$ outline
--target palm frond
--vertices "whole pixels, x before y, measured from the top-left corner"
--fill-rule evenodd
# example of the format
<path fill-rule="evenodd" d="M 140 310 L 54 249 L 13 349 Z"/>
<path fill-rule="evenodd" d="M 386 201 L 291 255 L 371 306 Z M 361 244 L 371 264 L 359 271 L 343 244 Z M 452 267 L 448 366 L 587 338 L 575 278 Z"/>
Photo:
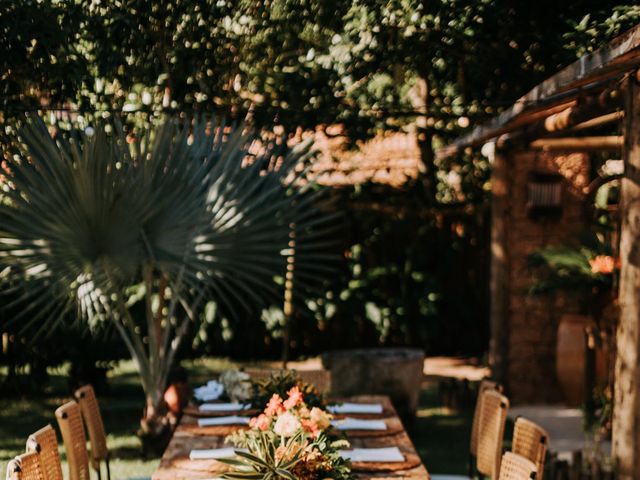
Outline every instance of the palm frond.
<path fill-rule="evenodd" d="M 299 186 L 302 166 L 313 154 L 308 142 L 287 153 L 277 168 L 267 168 L 280 153 L 265 147 L 258 153 L 251 151 L 254 139 L 243 126 L 231 126 L 212 117 L 189 120 L 168 119 L 161 126 L 143 131 L 132 144 L 119 121 L 96 126 L 92 135 L 59 136 L 54 139 L 40 118 L 27 118 L 10 150 L 17 155 L 7 156 L 6 192 L 0 205 L 0 263 L 9 267 L 2 276 L 6 287 L 26 286 L 21 301 L 32 302 L 31 310 L 59 313 L 59 306 L 76 304 L 82 317 L 92 325 L 117 316 L 120 322 L 124 313 L 113 314 L 127 307 L 128 288 L 141 283 L 145 267 L 168 276 L 172 296 L 190 301 L 195 291 L 206 291 L 221 303 L 255 310 L 262 303 L 281 295 L 274 278 L 285 271 L 291 225 L 295 225 L 300 269 L 308 280 L 330 274 L 331 255 L 318 255 L 317 250 L 331 246 L 335 218 L 316 207 L 322 195 L 307 185 Z M 48 329 L 45 313 L 37 314 L 44 330 Z"/>

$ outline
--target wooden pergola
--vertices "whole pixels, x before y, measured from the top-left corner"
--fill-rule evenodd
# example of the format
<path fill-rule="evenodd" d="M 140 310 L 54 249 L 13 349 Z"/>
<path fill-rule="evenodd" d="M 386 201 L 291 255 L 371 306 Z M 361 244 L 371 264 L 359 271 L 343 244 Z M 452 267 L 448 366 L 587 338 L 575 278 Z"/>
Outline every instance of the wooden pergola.
<path fill-rule="evenodd" d="M 615 398 L 613 420 L 613 455 L 619 479 L 640 479 L 640 24 L 599 50 L 578 60 L 534 88 L 497 117 L 473 130 L 437 152 L 439 159 L 452 156 L 466 149 L 494 142 L 497 153 L 492 172 L 494 193 L 510 178 L 505 178 L 499 152 L 511 148 L 574 151 L 621 151 L 624 163 L 620 209 L 620 245 L 621 267 L 619 291 L 620 316 L 617 328 L 617 354 L 615 366 Z M 501 295 L 505 279 L 500 260 L 501 246 L 496 242 L 505 227 L 501 220 L 501 200 L 493 200 L 491 291 L 492 298 L 491 321 L 493 331 L 500 331 L 505 318 Z M 503 367 L 504 346 L 500 338 L 493 338 L 490 348 L 493 368 L 498 371 Z M 622 122 L 622 135 L 601 136 L 589 135 L 589 131 L 613 122 Z"/>

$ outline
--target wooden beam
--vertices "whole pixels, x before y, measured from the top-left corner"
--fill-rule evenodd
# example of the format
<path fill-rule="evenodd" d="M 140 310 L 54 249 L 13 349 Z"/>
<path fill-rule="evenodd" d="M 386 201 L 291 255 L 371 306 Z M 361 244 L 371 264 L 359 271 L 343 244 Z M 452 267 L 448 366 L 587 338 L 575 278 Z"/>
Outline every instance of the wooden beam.
<path fill-rule="evenodd" d="M 586 130 L 591 128 L 598 127 L 610 123 L 618 122 L 624 118 L 624 111 L 620 110 L 587 120 L 574 126 L 569 129 L 572 131 L 579 131 Z"/>
<path fill-rule="evenodd" d="M 555 114 L 550 115 L 543 120 L 526 128 L 527 135 L 533 137 L 565 130 L 584 122 L 588 121 L 604 113 L 610 113 L 620 107 L 621 102 L 620 93 L 616 90 L 606 90 L 600 94 L 589 97 Z"/>
<path fill-rule="evenodd" d="M 530 142 L 542 137 L 561 132 L 591 120 L 596 116 L 615 111 L 621 107 L 621 95 L 617 89 L 611 89 L 592 96 L 583 98 L 578 102 L 556 113 L 552 114 L 510 134 L 503 135 L 498 140 L 498 145 L 507 146 L 516 145 L 525 146 Z"/>
<path fill-rule="evenodd" d="M 622 150 L 624 143 L 623 136 L 594 136 L 590 137 L 579 137 L 549 138 L 539 139 L 530 143 L 529 147 L 533 149 L 548 150 L 573 150 L 580 151 L 611 150 Z"/>
<path fill-rule="evenodd" d="M 640 479 L 640 473 L 640 86 L 636 78 L 631 78 L 627 83 L 627 89 L 625 93 L 625 146 L 623 158 L 625 167 L 625 175 L 622 181 L 621 198 L 621 219 L 620 252 L 621 265 L 619 295 L 620 315 L 617 328 L 616 343 L 615 383 L 612 437 L 613 456 L 616 467 L 616 478 L 623 480 Z"/>
<path fill-rule="evenodd" d="M 514 120 L 513 124 L 497 130 L 485 130 L 485 126 L 481 125 L 472 131 L 478 134 L 468 142 L 466 136 L 462 137 L 451 144 L 436 151 L 436 159 L 442 159 L 451 157 L 469 146 L 476 146 L 480 145 L 490 138 L 493 138 L 536 121 L 543 119 L 550 115 L 561 111 L 575 104 L 575 99 L 569 99 L 568 101 L 561 104 L 550 107 L 546 106 L 531 110 Z"/>
<path fill-rule="evenodd" d="M 602 48 L 581 58 L 543 82 L 519 99 L 509 108 L 488 122 L 477 127 L 468 134 L 457 139 L 449 146 L 436 153 L 438 158 L 449 156 L 468 146 L 480 145 L 488 140 L 518 128 L 514 126 L 515 120 L 532 110 L 542 106 L 551 107 L 582 94 L 590 89 L 597 89 L 598 84 L 620 78 L 626 73 L 640 66 L 640 24 L 618 37 Z"/>

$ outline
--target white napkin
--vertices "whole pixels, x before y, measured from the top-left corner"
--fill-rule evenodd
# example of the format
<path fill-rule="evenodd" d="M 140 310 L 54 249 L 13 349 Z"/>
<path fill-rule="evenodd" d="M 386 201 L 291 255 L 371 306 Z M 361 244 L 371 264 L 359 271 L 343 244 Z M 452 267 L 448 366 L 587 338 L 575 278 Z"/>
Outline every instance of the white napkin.
<path fill-rule="evenodd" d="M 328 409 L 331 413 L 342 414 L 350 413 L 373 414 L 383 414 L 383 406 L 379 404 L 353 403 L 345 402 L 341 404 L 329 406 Z"/>
<path fill-rule="evenodd" d="M 340 455 L 344 458 L 349 459 L 354 462 L 401 462 L 405 460 L 404 456 L 400 451 L 398 447 L 386 447 L 384 448 L 359 448 L 351 450 L 340 450 Z"/>
<path fill-rule="evenodd" d="M 221 416 L 223 417 L 205 418 L 198 419 L 198 426 L 201 427 L 209 426 L 232 425 L 244 425 L 249 424 L 249 418 L 245 417 L 235 416 Z"/>
<path fill-rule="evenodd" d="M 347 417 L 348 418 L 337 420 L 333 420 L 332 425 L 339 430 L 387 430 L 387 426 L 384 420 L 372 420 L 358 419 Z"/>
<path fill-rule="evenodd" d="M 246 410 L 251 406 L 248 404 L 244 404 L 235 402 L 237 403 L 207 403 L 200 405 L 199 410 L 206 412 L 220 412 L 231 411 Z"/>
<path fill-rule="evenodd" d="M 191 460 L 212 459 L 229 458 L 235 456 L 235 449 L 231 447 L 226 448 L 208 449 L 195 449 L 190 452 L 189 457 Z"/>
<path fill-rule="evenodd" d="M 224 390 L 224 386 L 215 380 L 211 380 L 205 385 L 198 387 L 194 389 L 194 396 L 197 400 L 202 401 L 213 401 L 218 399 L 223 394 Z"/>

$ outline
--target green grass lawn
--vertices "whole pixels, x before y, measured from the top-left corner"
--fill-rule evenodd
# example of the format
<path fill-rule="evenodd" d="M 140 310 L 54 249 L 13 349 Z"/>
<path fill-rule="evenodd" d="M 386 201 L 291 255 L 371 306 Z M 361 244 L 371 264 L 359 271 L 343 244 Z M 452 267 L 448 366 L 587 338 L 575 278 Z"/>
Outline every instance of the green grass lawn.
<path fill-rule="evenodd" d="M 441 406 L 437 394 L 437 385 L 424 383 L 415 424 L 409 432 L 415 446 L 425 465 L 430 473 L 467 474 L 469 443 L 473 413 L 473 408 L 454 410 Z"/>
<path fill-rule="evenodd" d="M 143 395 L 131 362 L 123 362 L 109 373 L 110 394 L 99 398 L 100 404 L 108 434 L 108 444 L 112 455 L 111 467 L 112 479 L 149 477 L 158 465 L 159 458 L 142 458 L 140 446 L 136 433 L 143 403 Z M 428 470 L 432 473 L 465 473 L 472 410 L 456 411 L 440 407 L 438 403 L 436 385 L 424 384 L 416 421 L 409 432 Z M 4 475 L 5 464 L 12 457 L 24 451 L 24 444 L 29 434 L 49 423 L 55 426 L 54 409 L 71 398 L 64 368 L 52 372 L 50 381 L 43 394 L 37 396 L 3 396 L 0 400 L 0 462 L 2 466 L 0 474 Z M 190 383 L 195 386 L 210 378 L 213 373 L 237 365 L 231 361 L 219 359 L 201 359 L 183 363 L 189 374 Z M 61 452 L 64 462 L 64 448 Z"/>

